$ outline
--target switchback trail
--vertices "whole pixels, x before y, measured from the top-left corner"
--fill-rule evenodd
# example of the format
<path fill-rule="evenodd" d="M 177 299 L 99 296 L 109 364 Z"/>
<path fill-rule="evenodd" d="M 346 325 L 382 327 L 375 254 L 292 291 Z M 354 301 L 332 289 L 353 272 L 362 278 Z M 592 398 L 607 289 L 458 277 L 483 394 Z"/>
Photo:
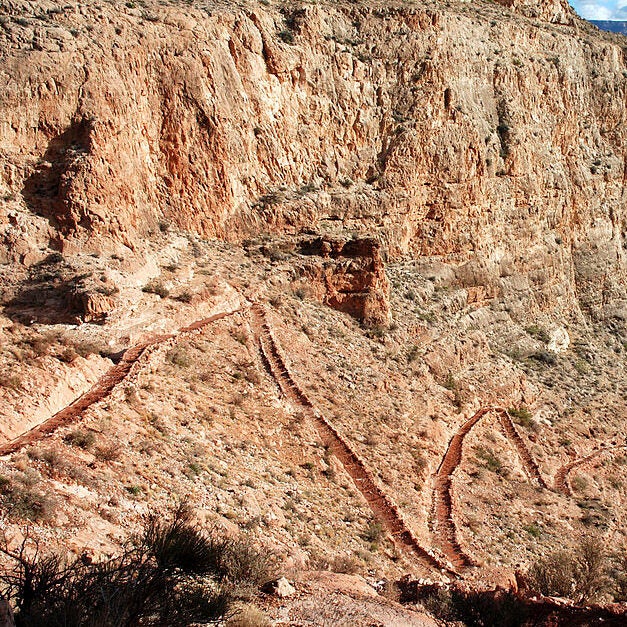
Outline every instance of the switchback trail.
<path fill-rule="evenodd" d="M 156 336 L 144 343 L 132 347 L 125 351 L 119 363 L 114 366 L 95 382 L 93 387 L 70 404 L 43 422 L 14 439 L 0 446 L 0 457 L 11 454 L 26 446 L 31 445 L 65 425 L 69 424 L 79 418 L 86 409 L 107 397 L 117 385 L 123 381 L 129 373 L 133 365 L 150 349 L 172 338 L 177 338 L 203 328 L 211 323 L 241 311 L 237 309 L 232 311 L 219 313 L 204 319 L 195 322 L 191 325 L 180 329 L 178 333 L 165 334 Z"/>
<path fill-rule="evenodd" d="M 501 425 L 506 436 L 509 440 L 513 442 L 516 447 L 525 470 L 530 480 L 535 481 L 540 487 L 544 488 L 548 487 L 541 474 L 538 466 L 521 436 L 512 421 L 509 412 L 505 409 L 500 408 L 496 410 L 498 412 Z"/>
<path fill-rule="evenodd" d="M 454 518 L 454 507 L 452 491 L 452 476 L 462 460 L 462 451 L 464 438 L 477 423 L 489 412 L 496 412 L 499 416 L 500 423 L 506 436 L 515 446 L 524 468 L 529 478 L 543 488 L 547 487 L 537 465 L 524 441 L 518 432 L 506 409 L 499 407 L 486 407 L 481 409 L 462 425 L 451 440 L 436 474 L 434 493 L 434 510 L 435 524 L 434 532 L 439 539 L 442 550 L 451 562 L 460 570 L 474 565 L 473 560 L 463 551 L 457 536 L 457 530 Z"/>
<path fill-rule="evenodd" d="M 554 489 L 568 496 L 572 496 L 572 490 L 569 484 L 568 476 L 572 470 L 579 466 L 583 465 L 604 453 L 627 448 L 627 444 L 625 445 L 613 445 L 602 447 L 593 451 L 588 455 L 570 462 L 560 467 L 557 471 L 554 480 Z"/>
<path fill-rule="evenodd" d="M 403 553 L 429 567 L 445 571 L 450 575 L 456 574 L 447 564 L 422 546 L 405 523 L 397 507 L 378 485 L 365 464 L 352 449 L 348 443 L 316 408 L 294 379 L 289 371 L 267 320 L 265 309 L 260 304 L 253 304 L 252 309 L 252 327 L 260 352 L 263 364 L 284 395 L 292 402 L 301 406 L 312 420 L 323 443 L 339 460 L 359 491 L 366 500 L 377 520 L 384 525 L 391 535 L 395 544 Z"/>
<path fill-rule="evenodd" d="M 457 537 L 457 531 L 453 516 L 452 481 L 452 475 L 462 460 L 462 450 L 464 438 L 481 418 L 489 412 L 492 408 L 482 408 L 461 426 L 452 438 L 436 474 L 434 492 L 435 535 L 439 538 L 441 547 L 447 557 L 457 569 L 461 570 L 475 565 L 474 561 L 464 552 Z"/>

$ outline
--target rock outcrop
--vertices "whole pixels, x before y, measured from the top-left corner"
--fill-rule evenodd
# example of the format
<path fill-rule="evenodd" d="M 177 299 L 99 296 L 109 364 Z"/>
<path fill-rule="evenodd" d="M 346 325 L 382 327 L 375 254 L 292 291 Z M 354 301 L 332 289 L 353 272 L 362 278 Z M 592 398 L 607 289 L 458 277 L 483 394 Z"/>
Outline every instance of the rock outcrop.
<path fill-rule="evenodd" d="M 391 320 L 389 301 L 389 286 L 380 252 L 380 244 L 372 238 L 357 239 L 346 241 L 321 237 L 303 242 L 301 252 L 318 258 L 301 265 L 299 283 L 304 285 L 308 294 L 335 309 L 348 313 L 368 326 L 380 326 L 389 324 Z"/>
<path fill-rule="evenodd" d="M 0 95 L 0 236 L 3 262 L 34 263 L 48 244 L 68 255 L 80 247 L 92 253 L 110 250 L 110 241 L 140 252 L 143 238 L 168 225 L 236 242 L 258 232 L 293 233 L 302 227 L 336 227 L 378 237 L 391 256 L 436 256 L 453 265 L 478 263 L 488 277 L 477 294 L 503 293 L 521 314 L 550 310 L 566 317 L 585 315 L 624 322 L 627 315 L 624 192 L 627 72 L 623 47 L 579 18 L 561 0 L 449 5 L 293 5 L 204 6 L 82 2 L 10 1 L 0 8 L 0 76 L 5 87 Z"/>

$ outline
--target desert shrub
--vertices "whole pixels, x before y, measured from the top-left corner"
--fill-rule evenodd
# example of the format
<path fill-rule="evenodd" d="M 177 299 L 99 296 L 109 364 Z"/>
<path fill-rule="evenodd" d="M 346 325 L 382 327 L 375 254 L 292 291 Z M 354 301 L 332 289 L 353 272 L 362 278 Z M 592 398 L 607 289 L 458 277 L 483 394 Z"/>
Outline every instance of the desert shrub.
<path fill-rule="evenodd" d="M 169 295 L 169 291 L 167 287 L 162 283 L 158 281 L 151 281 L 142 288 L 143 293 L 150 293 L 158 295 L 160 298 L 164 298 Z"/>
<path fill-rule="evenodd" d="M 41 461 L 48 465 L 50 469 L 59 470 L 65 469 L 66 463 L 64 457 L 58 449 L 53 447 L 44 448 L 36 447 L 30 447 L 26 452 L 29 458 L 37 461 Z"/>
<path fill-rule="evenodd" d="M 533 427 L 535 424 L 533 420 L 532 415 L 530 411 L 527 407 L 523 406 L 519 408 L 511 407 L 507 409 L 507 412 L 514 422 L 526 428 Z"/>
<path fill-rule="evenodd" d="M 539 341 L 544 343 L 548 343 L 550 339 L 549 332 L 548 334 L 547 330 L 537 325 L 532 325 L 525 328 L 525 331 L 531 336 Z"/>
<path fill-rule="evenodd" d="M 18 549 L 10 551 L 6 539 L 0 550 L 8 559 L 8 564 L 0 569 L 0 592 L 15 606 L 17 627 L 114 627 L 128 627 L 142 625 L 185 625 L 213 623 L 235 615 L 233 603 L 237 596 L 235 589 L 230 583 L 231 568 L 240 556 L 240 544 L 216 533 L 208 534 L 192 521 L 186 508 L 180 506 L 171 516 L 149 515 L 141 533 L 125 545 L 120 555 L 96 563 L 80 558 L 67 558 L 54 554 L 43 554 L 36 543 L 27 536 Z M 261 576 L 259 566 L 249 568 L 236 567 L 236 577 L 244 577 L 247 583 L 257 586 Z M 247 558 L 264 560 L 259 551 L 251 549 L 246 552 Z"/>
<path fill-rule="evenodd" d="M 494 452 L 482 446 L 475 447 L 475 452 L 478 458 L 484 462 L 487 469 L 498 474 L 505 474 L 506 470 L 500 460 L 496 456 Z"/>
<path fill-rule="evenodd" d="M 380 542 L 384 534 L 384 530 L 382 524 L 376 521 L 371 521 L 361 535 L 364 540 L 371 543 L 376 543 Z"/>
<path fill-rule="evenodd" d="M 50 335 L 41 335 L 25 340 L 25 342 L 32 350 L 35 356 L 39 357 L 48 354 L 50 348 L 55 342 L 55 338 Z"/>
<path fill-rule="evenodd" d="M 406 359 L 408 363 L 412 363 L 417 360 L 420 356 L 421 352 L 420 348 L 416 345 L 414 345 L 408 350 Z"/>
<path fill-rule="evenodd" d="M 359 572 L 363 565 L 358 558 L 353 555 L 345 554 L 324 555 L 314 554 L 310 557 L 310 567 L 317 570 L 324 570 L 336 573 L 349 574 L 355 574 Z M 308 538 L 302 545 L 307 545 L 309 541 Z"/>
<path fill-rule="evenodd" d="M 387 330 L 385 326 L 379 325 L 372 325 L 374 326 L 365 327 L 365 332 L 366 336 L 370 339 L 381 339 L 385 337 Z"/>
<path fill-rule="evenodd" d="M 193 293 L 187 290 L 185 290 L 175 297 L 175 300 L 185 303 L 191 303 L 194 297 Z"/>
<path fill-rule="evenodd" d="M 417 602 L 437 618 L 447 624 L 462 624 L 468 627 L 521 627 L 528 624 L 529 610 L 512 592 L 500 590 L 494 591 L 471 591 L 454 588 L 446 589 L 436 586 L 425 585 L 413 590 L 401 590 L 401 601 L 408 601 Z"/>
<path fill-rule="evenodd" d="M 452 391 L 458 389 L 458 384 L 455 378 L 451 372 L 449 371 L 442 385 L 445 388 Z"/>
<path fill-rule="evenodd" d="M 227 621 L 226 627 L 269 627 L 273 624 L 266 616 L 263 612 L 253 605 L 246 605 L 238 611 L 236 615 Z"/>
<path fill-rule="evenodd" d="M 96 439 L 95 433 L 91 431 L 80 429 L 75 429 L 69 433 L 63 438 L 65 442 L 73 446 L 87 450 L 91 448 L 94 444 Z"/>
<path fill-rule="evenodd" d="M 188 367 L 191 362 L 189 357 L 185 349 L 181 347 L 175 347 L 166 354 L 166 357 L 169 362 L 180 367 Z"/>
<path fill-rule="evenodd" d="M 530 358 L 540 363 L 552 366 L 557 363 L 557 357 L 553 352 L 545 350 L 541 350 L 534 353 L 530 355 Z"/>
<path fill-rule="evenodd" d="M 523 528 L 530 536 L 536 539 L 540 538 L 542 534 L 542 530 L 540 526 L 534 521 L 527 525 L 524 525 Z"/>
<path fill-rule="evenodd" d="M 589 483 L 587 478 L 581 475 L 576 475 L 570 480 L 570 484 L 572 488 L 575 492 L 581 492 L 585 491 L 588 487 Z"/>
<path fill-rule="evenodd" d="M 610 583 L 609 574 L 610 561 L 601 541 L 594 538 L 584 538 L 580 544 L 570 551 L 560 550 L 538 560 L 531 565 L 528 572 L 529 585 L 532 591 L 548 596 L 560 596 L 572 599 L 578 603 L 585 603 L 594 601 L 607 591 Z"/>
<path fill-rule="evenodd" d="M 420 604 L 430 613 L 439 619 L 445 621 L 455 621 L 458 617 L 456 610 L 453 603 L 452 591 L 438 588 L 425 595 L 420 598 Z"/>
<path fill-rule="evenodd" d="M 362 565 L 356 557 L 351 555 L 335 555 L 328 563 L 328 569 L 334 573 L 349 574 L 356 574 L 360 572 Z"/>
<path fill-rule="evenodd" d="M 115 444 L 104 444 L 97 447 L 93 453 L 96 458 L 101 461 L 113 461 L 119 458 L 121 453 L 120 447 Z"/>
<path fill-rule="evenodd" d="M 280 39 L 285 43 L 289 44 L 293 44 L 294 42 L 294 37 L 293 33 L 289 30 L 286 29 L 279 32 L 278 35 L 279 39 Z"/>
<path fill-rule="evenodd" d="M 0 500 L 3 510 L 8 513 L 9 517 L 15 519 L 27 519 L 37 522 L 46 521 L 53 517 L 56 507 L 56 501 L 37 486 L 40 476 L 36 473 L 22 473 L 13 477 L 0 476 Z"/>

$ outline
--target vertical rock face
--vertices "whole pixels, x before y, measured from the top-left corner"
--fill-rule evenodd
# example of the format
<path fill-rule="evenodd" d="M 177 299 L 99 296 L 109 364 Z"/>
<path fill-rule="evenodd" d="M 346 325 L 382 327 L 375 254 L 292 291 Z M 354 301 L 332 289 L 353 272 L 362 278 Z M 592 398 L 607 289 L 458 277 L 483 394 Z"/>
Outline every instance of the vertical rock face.
<path fill-rule="evenodd" d="M 391 255 L 438 256 L 455 265 L 474 264 L 488 277 L 479 287 L 499 291 L 529 309 L 554 309 L 564 315 L 578 315 L 580 307 L 595 317 L 625 319 L 626 294 L 624 185 L 625 171 L 627 68 L 622 47 L 576 18 L 562 2 L 512 3 L 510 8 L 482 2 L 449 7 L 304 5 L 276 10 L 271 6 L 207 10 L 147 3 L 142 10 L 123 4 L 67 3 L 63 6 L 16 1 L 2 5 L 0 123 L 0 226 L 1 259 L 27 261 L 49 241 L 70 252 L 77 242 L 115 240 L 135 249 L 163 221 L 208 236 L 236 241 L 259 231 L 283 233 L 334 222 L 362 234 L 376 234 Z"/>
<path fill-rule="evenodd" d="M 300 251 L 307 255 L 315 255 L 323 258 L 306 264 L 301 272 L 309 291 L 332 308 L 348 313 L 368 326 L 388 325 L 391 320 L 389 300 L 389 286 L 380 252 L 380 244 L 372 238 L 357 239 L 346 241 L 319 238 L 305 242 Z"/>
<path fill-rule="evenodd" d="M 539 18 L 547 22 L 573 26 L 574 22 L 574 18 L 572 10 L 568 3 L 563 0 L 545 0 L 538 2 L 534 0 L 496 0 L 499 4 L 512 9 L 526 16 L 533 18 Z"/>

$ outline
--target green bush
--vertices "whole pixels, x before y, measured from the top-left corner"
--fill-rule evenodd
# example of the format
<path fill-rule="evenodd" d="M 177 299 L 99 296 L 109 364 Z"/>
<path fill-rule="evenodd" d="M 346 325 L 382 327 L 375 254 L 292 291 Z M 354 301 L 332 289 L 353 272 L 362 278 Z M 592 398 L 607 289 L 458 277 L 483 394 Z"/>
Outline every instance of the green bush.
<path fill-rule="evenodd" d="M 511 418 L 518 424 L 526 428 L 533 427 L 535 424 L 533 420 L 532 415 L 530 411 L 527 407 L 523 406 L 519 408 L 512 407 L 508 408 L 507 411 Z"/>

